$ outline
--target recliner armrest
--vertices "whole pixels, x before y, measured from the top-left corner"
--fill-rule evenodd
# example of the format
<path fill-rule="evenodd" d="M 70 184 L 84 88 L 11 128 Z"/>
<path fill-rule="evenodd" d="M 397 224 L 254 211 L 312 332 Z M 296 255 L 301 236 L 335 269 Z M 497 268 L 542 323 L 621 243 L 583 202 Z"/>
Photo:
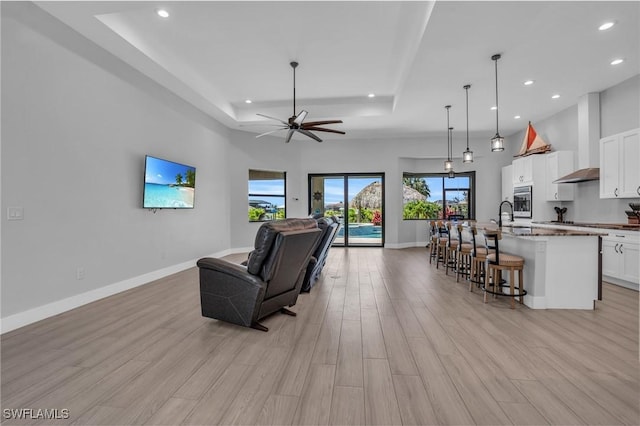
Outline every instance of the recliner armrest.
<path fill-rule="evenodd" d="M 215 258 L 203 258 L 197 261 L 197 266 L 200 268 L 206 269 L 221 273 L 241 280 L 254 285 L 257 287 L 264 287 L 265 283 L 257 276 L 250 274 L 245 266 L 240 265 L 226 261 L 226 260 Z"/>

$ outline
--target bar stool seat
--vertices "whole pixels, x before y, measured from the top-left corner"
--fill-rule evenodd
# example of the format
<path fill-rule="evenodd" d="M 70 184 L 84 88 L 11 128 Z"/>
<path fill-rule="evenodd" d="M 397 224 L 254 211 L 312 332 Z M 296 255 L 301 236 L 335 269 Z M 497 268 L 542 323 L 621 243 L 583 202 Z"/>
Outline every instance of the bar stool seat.
<path fill-rule="evenodd" d="M 499 259 L 499 266 L 524 266 L 524 260 L 522 257 L 505 253 L 501 253 Z M 496 252 L 493 253 L 486 256 L 486 260 L 490 262 L 496 262 Z"/>
<path fill-rule="evenodd" d="M 489 233 L 485 233 L 485 237 L 494 239 L 495 252 L 487 255 L 485 259 L 485 277 L 483 289 L 484 293 L 483 301 L 487 304 L 487 294 L 492 294 L 495 296 L 506 296 L 511 297 L 511 309 L 515 309 L 515 298 L 517 297 L 520 304 L 523 304 L 523 298 L 527 293 L 524 288 L 523 277 L 523 271 L 525 260 L 520 256 L 507 253 L 500 253 L 499 246 L 499 241 L 501 238 L 501 230 Z M 502 288 L 507 286 L 502 284 L 501 275 L 503 271 L 509 271 L 509 293 L 503 293 Z M 515 285 L 516 270 L 518 273 L 518 286 Z M 492 290 L 488 289 L 492 286 Z"/>

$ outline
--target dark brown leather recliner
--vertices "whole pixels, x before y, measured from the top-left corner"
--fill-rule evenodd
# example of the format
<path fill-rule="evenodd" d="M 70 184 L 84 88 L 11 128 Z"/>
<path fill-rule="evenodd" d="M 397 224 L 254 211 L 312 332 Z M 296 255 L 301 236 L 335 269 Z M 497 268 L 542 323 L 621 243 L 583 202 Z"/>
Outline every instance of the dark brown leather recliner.
<path fill-rule="evenodd" d="M 240 325 L 268 331 L 268 328 L 257 322 L 262 318 L 278 311 L 295 316 L 295 313 L 284 308 L 295 304 L 301 288 L 303 275 L 313 251 L 317 245 L 321 232 L 315 219 L 286 219 L 262 224 L 257 233 L 254 247 L 245 266 L 214 258 L 201 258 L 197 263 L 200 273 L 200 288 L 202 315 Z"/>

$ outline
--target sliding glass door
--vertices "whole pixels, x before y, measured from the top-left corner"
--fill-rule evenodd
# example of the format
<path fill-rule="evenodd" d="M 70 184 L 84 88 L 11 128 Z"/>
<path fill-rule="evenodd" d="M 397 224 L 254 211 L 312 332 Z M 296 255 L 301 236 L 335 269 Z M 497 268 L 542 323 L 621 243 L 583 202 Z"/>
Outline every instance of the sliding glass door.
<path fill-rule="evenodd" d="M 337 217 L 342 225 L 334 244 L 344 246 L 384 246 L 384 173 L 365 174 L 359 173 L 344 173 L 342 174 L 309 174 L 309 214 Z"/>

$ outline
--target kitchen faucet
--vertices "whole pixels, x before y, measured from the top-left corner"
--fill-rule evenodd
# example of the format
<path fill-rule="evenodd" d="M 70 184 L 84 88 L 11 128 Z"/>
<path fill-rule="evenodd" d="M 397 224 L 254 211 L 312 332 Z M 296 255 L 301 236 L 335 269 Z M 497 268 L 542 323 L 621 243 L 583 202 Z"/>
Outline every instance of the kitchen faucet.
<path fill-rule="evenodd" d="M 511 220 L 513 223 L 514 219 L 514 212 L 513 205 L 510 201 L 506 200 L 500 203 L 499 210 L 499 216 L 498 223 L 499 227 L 502 227 L 502 207 L 505 203 L 509 205 L 511 209 Z"/>

